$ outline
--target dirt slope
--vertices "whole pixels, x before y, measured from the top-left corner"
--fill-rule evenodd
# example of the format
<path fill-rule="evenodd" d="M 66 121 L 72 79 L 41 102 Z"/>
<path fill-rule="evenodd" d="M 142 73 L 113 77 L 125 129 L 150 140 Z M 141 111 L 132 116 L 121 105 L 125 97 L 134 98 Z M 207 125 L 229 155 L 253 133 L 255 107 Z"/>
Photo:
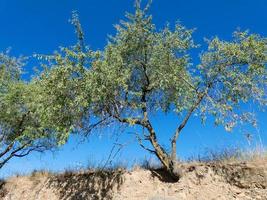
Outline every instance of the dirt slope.
<path fill-rule="evenodd" d="M 68 173 L 53 175 L 45 173 L 36 173 L 35 175 L 10 178 L 3 183 L 1 187 L 0 198 L 6 200 L 57 200 L 61 199 L 66 200 L 77 200 L 88 199 L 93 200 L 104 199 L 127 200 L 228 200 L 236 199 L 243 200 L 267 200 L 267 159 L 259 159 L 249 162 L 206 163 L 196 163 L 184 164 L 183 169 L 184 175 L 179 182 L 174 183 L 160 170 L 152 170 L 136 169 L 130 172 L 122 170 L 103 172 L 94 172 L 90 171 L 75 173 Z"/>

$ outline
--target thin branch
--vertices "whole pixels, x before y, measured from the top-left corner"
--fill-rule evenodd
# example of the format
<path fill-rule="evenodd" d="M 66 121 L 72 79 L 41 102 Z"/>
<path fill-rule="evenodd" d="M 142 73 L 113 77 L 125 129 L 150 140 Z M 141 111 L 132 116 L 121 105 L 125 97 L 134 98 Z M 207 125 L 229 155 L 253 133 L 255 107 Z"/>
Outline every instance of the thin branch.
<path fill-rule="evenodd" d="M 26 146 L 30 144 L 30 142 L 29 142 L 27 143 L 26 143 L 18 148 L 12 151 L 10 155 L 6 158 L 1 161 L 0 164 L 0 169 L 12 158 L 16 155 L 16 153 L 20 151 L 26 147 Z"/>
<path fill-rule="evenodd" d="M 127 142 L 123 144 L 118 143 L 119 137 L 117 137 L 114 144 L 113 145 L 113 146 L 109 154 L 108 158 L 102 168 L 103 169 L 105 169 L 107 165 L 112 163 L 112 158 L 113 160 L 122 149 L 124 147 L 130 143 L 131 142 Z M 119 147 L 115 153 L 113 155 L 114 150 L 115 152 L 116 146 L 120 146 Z"/>
<path fill-rule="evenodd" d="M 2 152 L 0 154 L 0 159 L 2 157 L 11 150 L 14 145 L 14 141 L 13 143 L 9 144 L 6 149 Z"/>
<path fill-rule="evenodd" d="M 93 129 L 95 129 L 107 120 L 110 116 L 109 116 L 102 118 L 102 119 L 95 123 L 90 125 L 90 126 L 85 129 L 86 131 L 85 135 L 87 136 Z"/>
<path fill-rule="evenodd" d="M 171 156 L 173 161 L 174 160 L 176 159 L 176 144 L 178 137 L 180 133 L 187 123 L 192 114 L 197 108 L 201 102 L 204 98 L 205 96 L 209 96 L 208 94 L 209 90 L 213 87 L 214 82 L 216 79 L 218 75 L 218 74 L 211 79 L 213 80 L 207 81 L 207 85 L 205 91 L 202 93 L 198 93 L 198 97 L 196 102 L 195 103 L 190 109 L 187 113 L 185 117 L 181 123 L 176 130 L 173 137 L 171 141 L 172 149 Z"/>
<path fill-rule="evenodd" d="M 13 155 L 16 157 L 22 157 L 27 156 L 30 152 L 34 151 L 39 152 L 44 152 L 45 151 L 47 147 L 44 145 L 38 145 L 33 147 L 32 147 L 28 149 L 27 149 L 25 153 L 15 154 Z M 42 148 L 44 149 L 41 149 Z"/>
<path fill-rule="evenodd" d="M 19 130 L 15 135 L 15 136 L 14 140 L 18 137 L 23 133 L 25 129 L 22 127 L 25 120 L 27 116 L 30 112 L 26 112 L 28 113 L 23 114 L 21 119 L 18 123 L 18 130 Z M 13 142 L 9 144 L 4 151 L 0 153 L 0 158 L 2 157 L 10 151 L 13 147 L 14 146 L 15 142 Z"/>
<path fill-rule="evenodd" d="M 113 114 L 112 116 L 120 122 L 122 123 L 133 124 L 142 125 L 143 127 L 144 123 L 141 119 L 137 118 L 121 118 L 120 116 L 116 115 Z"/>
<path fill-rule="evenodd" d="M 156 151 L 148 148 L 144 146 L 143 141 L 142 143 L 142 139 L 136 132 L 136 137 L 138 141 L 140 146 L 144 149 L 150 152 L 151 153 L 156 154 Z"/>

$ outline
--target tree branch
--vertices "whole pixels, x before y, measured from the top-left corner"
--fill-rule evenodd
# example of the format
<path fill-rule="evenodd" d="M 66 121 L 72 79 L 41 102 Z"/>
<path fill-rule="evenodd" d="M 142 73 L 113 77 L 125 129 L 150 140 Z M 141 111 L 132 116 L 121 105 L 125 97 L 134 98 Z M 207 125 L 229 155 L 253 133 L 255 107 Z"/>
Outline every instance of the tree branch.
<path fill-rule="evenodd" d="M 85 136 L 88 136 L 92 130 L 96 128 L 106 121 L 110 116 L 108 116 L 103 118 L 97 122 L 93 124 L 89 125 L 89 127 L 86 127 L 85 132 L 86 130 Z"/>
<path fill-rule="evenodd" d="M 11 150 L 14 146 L 15 142 L 14 142 L 17 137 L 18 137 L 22 134 L 25 129 L 23 127 L 24 120 L 25 120 L 27 116 L 30 112 L 26 112 L 28 113 L 23 114 L 21 119 L 18 123 L 18 131 L 15 135 L 15 136 L 13 140 L 14 141 L 10 143 L 3 152 L 0 153 L 0 158 L 1 158 Z"/>
<path fill-rule="evenodd" d="M 6 149 L 2 152 L 0 154 L 0 159 L 2 157 L 11 150 L 14 145 L 14 141 L 13 143 L 9 144 Z"/>
<path fill-rule="evenodd" d="M 185 117 L 181 123 L 176 130 L 173 137 L 171 141 L 171 146 L 172 148 L 171 157 L 174 162 L 176 159 L 176 144 L 178 137 L 180 133 L 187 123 L 190 118 L 192 114 L 197 108 L 201 102 L 204 98 L 205 96 L 209 96 L 208 95 L 209 90 L 213 87 L 214 82 L 216 79 L 218 75 L 218 74 L 211 79 L 213 80 L 207 81 L 207 84 L 206 88 L 203 93 L 198 93 L 198 97 L 195 103 L 190 109 L 187 113 Z"/>
<path fill-rule="evenodd" d="M 143 140 L 138 134 L 137 132 L 135 135 L 138 141 L 140 146 L 144 149 L 151 153 L 156 154 L 156 151 L 148 148 L 146 147 L 145 146 L 142 141 Z"/>
<path fill-rule="evenodd" d="M 20 151 L 26 147 L 26 146 L 30 144 L 30 142 L 29 142 L 27 143 L 26 143 L 23 145 L 12 151 L 9 156 L 4 159 L 0 162 L 0 169 L 12 158 L 17 155 L 15 154 Z"/>

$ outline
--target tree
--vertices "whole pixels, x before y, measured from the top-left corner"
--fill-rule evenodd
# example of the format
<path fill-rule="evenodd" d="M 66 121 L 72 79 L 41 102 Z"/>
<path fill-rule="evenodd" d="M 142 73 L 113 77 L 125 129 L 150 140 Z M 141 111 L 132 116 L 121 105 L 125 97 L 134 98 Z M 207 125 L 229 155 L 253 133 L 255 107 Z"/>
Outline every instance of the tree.
<path fill-rule="evenodd" d="M 192 39 L 193 30 L 189 30 L 177 22 L 173 31 L 168 24 L 163 30 L 158 31 L 152 21 L 152 15 L 147 15 L 149 4 L 142 10 L 140 2 L 136 1 L 136 10 L 134 14 L 126 14 L 127 20 L 116 26 L 117 32 L 115 36 L 110 38 L 108 43 L 104 50 L 98 53 L 87 76 L 91 95 L 91 107 L 94 111 L 94 115 L 100 118 L 109 117 L 120 123 L 130 126 L 140 126 L 144 131 L 136 135 L 140 146 L 157 156 L 166 170 L 175 178 L 179 178 L 180 174 L 177 168 L 177 158 L 176 147 L 177 139 L 193 113 L 197 113 L 204 122 L 206 116 L 213 115 L 216 125 L 222 124 L 229 131 L 240 122 L 256 124 L 251 112 L 242 111 L 242 104 L 253 102 L 266 107 L 266 85 L 267 81 L 266 66 L 267 57 L 266 52 L 267 39 L 258 35 L 245 32 L 234 32 L 233 41 L 228 42 L 215 38 L 208 41 L 208 50 L 201 55 L 201 63 L 197 66 L 191 65 L 188 51 L 196 46 Z M 165 133 L 157 133 L 150 120 L 152 114 L 161 111 L 166 113 L 175 112 L 181 121 L 171 139 L 169 152 L 159 143 L 157 137 Z M 150 146 L 145 145 L 143 141 L 150 141 Z"/>
<path fill-rule="evenodd" d="M 1 53 L 0 56 L 0 107 L 1 111 L 0 116 L 0 128 L 1 146 L 0 159 L 1 157 L 0 166 L 1 169 L 12 157 L 22 157 L 26 155 L 35 149 L 39 149 L 39 145 L 31 145 L 32 141 L 28 136 L 30 131 L 29 129 L 33 121 L 30 122 L 30 115 L 29 111 L 24 103 L 24 100 L 30 98 L 28 95 L 29 93 L 29 89 L 26 84 L 20 80 L 21 72 L 21 68 L 23 65 L 23 60 L 11 57 L 6 53 Z"/>
<path fill-rule="evenodd" d="M 86 133 L 97 127 L 107 126 L 111 123 L 122 124 L 130 128 L 139 127 L 140 132 L 135 134 L 141 147 L 153 154 L 159 159 L 163 166 L 173 178 L 178 179 L 181 175 L 178 167 L 176 147 L 178 137 L 194 113 L 204 122 L 208 116 L 212 116 L 216 125 L 223 125 L 228 132 L 241 123 L 249 123 L 256 126 L 255 116 L 250 112 L 242 109 L 244 104 L 249 103 L 263 107 L 267 105 L 266 92 L 266 85 L 267 81 L 266 66 L 267 57 L 266 52 L 267 39 L 258 35 L 239 31 L 233 33 L 233 41 L 223 41 L 216 37 L 208 41 L 208 50 L 200 55 L 200 64 L 196 66 L 192 65 L 189 53 L 190 49 L 197 47 L 194 43 L 192 37 L 193 30 L 187 29 L 178 22 L 173 30 L 168 24 L 163 30 L 157 30 L 155 24 L 152 23 L 152 16 L 148 14 L 150 3 L 142 10 L 140 1 L 136 1 L 134 14 L 126 14 L 127 19 L 116 26 L 117 33 L 114 37 L 110 37 L 108 43 L 103 51 L 92 51 L 84 46 L 83 35 L 79 21 L 75 13 L 72 21 L 75 26 L 79 41 L 78 45 L 72 48 L 63 48 L 62 51 L 51 56 L 52 63 L 45 74 L 44 85 L 51 84 L 48 90 L 44 91 L 50 99 L 45 106 L 49 113 L 53 113 L 60 124 L 64 124 L 69 114 L 74 121 L 68 121 L 67 127 L 72 126 L 73 133 L 78 128 L 81 132 L 86 126 Z M 151 116 L 160 111 L 167 113 L 176 113 L 180 121 L 171 139 L 169 151 L 159 143 L 158 138 L 162 133 L 158 133 L 151 122 Z M 86 121 L 92 116 L 93 121 Z"/>
<path fill-rule="evenodd" d="M 24 59 L 9 56 L 8 53 L 1 53 L 0 56 L 0 138 L 0 169 L 11 159 L 15 157 L 23 157 L 34 151 L 41 152 L 54 149 L 65 142 L 68 135 L 72 130 L 73 124 L 75 125 L 76 112 L 72 111 L 70 105 L 66 103 L 66 95 L 62 87 L 61 89 L 62 84 L 55 88 L 53 87 L 57 83 L 53 75 L 54 71 L 52 69 L 47 77 L 48 72 L 43 71 L 42 75 L 36 77 L 29 81 L 23 80 L 21 76 Z M 70 109 L 64 110 L 64 105 Z M 71 89 L 71 85 L 65 85 L 70 89 Z"/>

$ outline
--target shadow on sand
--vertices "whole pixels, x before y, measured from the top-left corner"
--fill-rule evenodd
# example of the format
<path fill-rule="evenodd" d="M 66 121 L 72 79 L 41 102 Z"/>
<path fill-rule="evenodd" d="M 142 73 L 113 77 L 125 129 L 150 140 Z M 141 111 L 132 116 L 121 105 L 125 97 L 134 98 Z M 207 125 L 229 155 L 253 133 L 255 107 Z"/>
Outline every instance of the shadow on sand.
<path fill-rule="evenodd" d="M 151 173 L 152 178 L 153 177 L 157 177 L 161 182 L 170 183 L 174 183 L 178 181 L 174 179 L 172 179 L 174 178 L 170 176 L 166 170 L 162 168 L 157 168 L 159 169 L 149 169 Z"/>
<path fill-rule="evenodd" d="M 79 200 L 83 199 L 97 200 L 112 199 L 112 194 L 114 190 L 118 190 L 123 182 L 122 176 L 124 172 L 123 170 L 119 170 L 105 171 L 102 170 L 98 171 L 90 171 L 77 173 L 71 172 L 66 172 L 63 174 L 56 175 L 51 177 L 48 182 L 48 186 L 54 190 L 57 190 L 54 192 L 58 193 L 61 200 Z"/>

